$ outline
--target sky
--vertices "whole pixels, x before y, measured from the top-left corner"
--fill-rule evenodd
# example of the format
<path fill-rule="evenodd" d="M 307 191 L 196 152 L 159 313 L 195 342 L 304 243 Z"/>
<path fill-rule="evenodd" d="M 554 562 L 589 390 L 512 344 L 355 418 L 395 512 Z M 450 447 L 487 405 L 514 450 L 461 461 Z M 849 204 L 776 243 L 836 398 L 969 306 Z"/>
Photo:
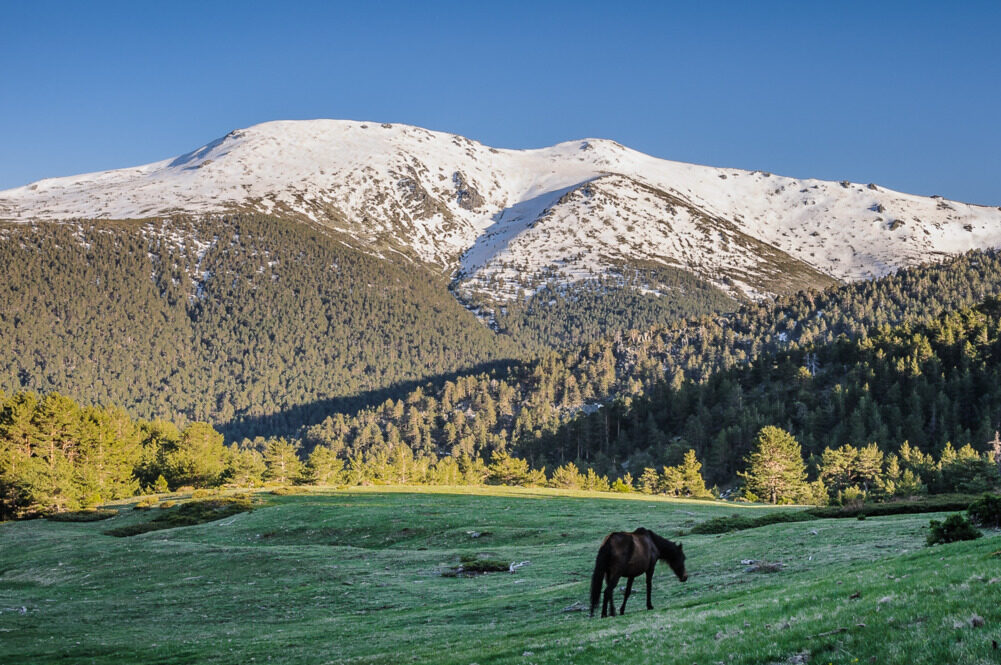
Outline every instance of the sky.
<path fill-rule="evenodd" d="M 789 176 L 876 183 L 897 190 L 1001 206 L 1001 3 L 997 2 L 632 2 L 227 2 L 65 2 L 0 0 L 0 190 L 50 177 L 138 165 L 185 153 L 240 127 L 277 119 L 336 118 L 410 124 L 460 134 L 498 148 L 532 148 L 585 137 L 608 138 L 664 159 L 772 172 Z"/>

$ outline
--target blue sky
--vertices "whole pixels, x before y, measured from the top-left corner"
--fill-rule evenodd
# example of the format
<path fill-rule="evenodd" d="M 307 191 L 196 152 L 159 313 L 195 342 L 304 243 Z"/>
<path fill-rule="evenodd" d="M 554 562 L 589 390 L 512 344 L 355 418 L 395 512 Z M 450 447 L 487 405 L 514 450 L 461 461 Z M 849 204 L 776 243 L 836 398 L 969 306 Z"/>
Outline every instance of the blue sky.
<path fill-rule="evenodd" d="M 0 5 L 0 188 L 18 186 L 40 178 L 142 164 L 186 152 L 237 128 L 268 120 L 324 117 L 399 122 L 458 133 L 498 147 L 538 147 L 573 138 L 604 137 L 663 158 L 714 165 L 766 170 L 786 175 L 877 183 L 900 190 L 995 205 L 1001 204 L 1001 3 L 837 2 L 560 3 L 279 2 L 7 2 Z"/>

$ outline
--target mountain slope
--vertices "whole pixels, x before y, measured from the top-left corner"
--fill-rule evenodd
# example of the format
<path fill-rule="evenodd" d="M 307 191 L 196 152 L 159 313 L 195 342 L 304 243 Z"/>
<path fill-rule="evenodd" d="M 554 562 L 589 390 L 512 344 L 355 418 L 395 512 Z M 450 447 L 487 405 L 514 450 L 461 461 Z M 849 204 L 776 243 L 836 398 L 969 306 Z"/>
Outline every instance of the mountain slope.
<path fill-rule="evenodd" d="M 691 272 L 738 298 L 755 298 L 829 283 L 883 275 L 899 267 L 975 248 L 1001 245 L 1001 210 L 895 192 L 881 187 L 780 177 L 765 173 L 683 164 L 650 157 L 606 140 L 573 141 L 537 150 L 498 150 L 459 136 L 409 126 L 329 120 L 271 122 L 239 130 L 180 157 L 134 168 L 46 180 L 0 193 L 0 218 L 15 220 L 115 219 L 159 217 L 171 214 L 247 210 L 310 221 L 343 232 L 366 253 L 424 261 L 457 276 L 453 291 L 469 304 L 502 305 L 544 287 L 619 276 L 631 278 L 634 263 L 647 262 Z"/>
<path fill-rule="evenodd" d="M 299 426 L 322 419 L 332 408 L 350 410 L 439 376 L 508 360 L 522 352 L 509 338 L 495 334 L 450 297 L 444 280 L 425 271 L 409 271 L 345 246 L 343 241 L 305 225 L 249 215 L 157 223 L 102 221 L 78 224 L 0 224 L 0 390 L 58 391 L 87 403 L 120 404 L 136 417 L 212 421 L 232 436 L 294 432 Z"/>

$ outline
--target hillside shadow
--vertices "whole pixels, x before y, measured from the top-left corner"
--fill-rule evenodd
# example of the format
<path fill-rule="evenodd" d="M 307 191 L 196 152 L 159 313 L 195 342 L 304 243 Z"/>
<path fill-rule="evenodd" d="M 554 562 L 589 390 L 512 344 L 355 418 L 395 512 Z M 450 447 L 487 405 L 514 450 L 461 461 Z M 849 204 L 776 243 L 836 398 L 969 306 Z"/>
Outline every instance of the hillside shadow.
<path fill-rule="evenodd" d="M 349 417 L 366 408 L 379 405 L 389 399 L 400 399 L 419 387 L 426 387 L 430 384 L 435 391 L 447 382 L 463 376 L 506 370 L 522 361 L 514 359 L 503 359 L 479 364 L 450 372 L 394 384 L 385 388 L 369 390 L 348 396 L 334 397 L 297 405 L 269 415 L 238 417 L 228 422 L 214 424 L 214 428 L 224 435 L 227 442 L 237 441 L 245 437 L 297 435 L 302 428 L 317 424 L 338 412 Z"/>

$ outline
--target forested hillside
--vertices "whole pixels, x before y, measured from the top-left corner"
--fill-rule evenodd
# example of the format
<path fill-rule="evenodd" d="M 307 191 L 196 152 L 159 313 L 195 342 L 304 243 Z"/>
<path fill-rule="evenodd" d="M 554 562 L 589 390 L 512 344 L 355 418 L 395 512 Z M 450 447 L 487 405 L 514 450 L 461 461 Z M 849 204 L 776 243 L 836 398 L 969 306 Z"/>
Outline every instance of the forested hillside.
<path fill-rule="evenodd" d="M 0 389 L 58 391 L 89 404 L 121 404 L 134 416 L 166 418 L 180 422 L 203 420 L 226 426 L 230 436 L 291 431 L 333 409 L 355 409 L 380 391 L 398 391 L 409 383 L 515 357 L 521 352 L 509 340 L 495 334 L 450 297 L 444 279 L 418 267 L 403 268 L 352 248 L 339 237 L 301 225 L 253 215 L 169 222 L 89 222 L 78 224 L 0 225 Z"/>
<path fill-rule="evenodd" d="M 705 461 L 707 475 L 717 483 L 730 480 L 754 434 L 751 423 L 788 424 L 768 401 L 781 397 L 773 394 L 743 394 L 727 407 L 746 421 L 740 429 L 729 429 L 718 446 L 713 443 L 732 422 L 709 410 L 712 387 L 738 371 L 758 371 L 772 363 L 799 376 L 801 367 L 828 370 L 827 381 L 841 380 L 826 359 L 827 347 L 841 337 L 865 345 L 869 331 L 884 326 L 927 321 L 945 311 L 967 307 L 1001 291 L 1001 257 L 995 252 L 973 252 L 946 263 L 905 270 L 885 278 L 782 299 L 773 305 L 749 305 L 726 317 L 702 317 L 671 326 L 629 332 L 585 345 L 578 351 L 547 354 L 540 359 L 448 381 L 439 389 L 424 386 L 399 399 L 353 413 L 335 413 L 305 432 L 306 448 L 324 444 L 346 457 L 384 454 L 401 441 L 417 453 L 488 456 L 495 450 L 526 457 L 534 466 L 556 466 L 573 460 L 612 475 L 649 466 L 678 463 L 686 449 L 693 447 Z M 958 444 L 970 441 L 982 449 L 984 432 L 993 425 L 967 418 L 944 421 L 939 414 L 935 437 L 914 437 L 914 444 L 935 448 L 951 437 Z M 827 444 L 866 443 L 849 437 L 888 436 L 879 443 L 895 447 L 898 430 L 861 431 L 857 428 L 828 432 L 833 437 L 808 444 L 812 452 Z M 779 418 L 771 423 L 762 414 Z"/>
<path fill-rule="evenodd" d="M 819 457 L 825 448 L 835 449 L 848 444 L 860 448 L 872 443 L 885 452 L 895 452 L 901 446 L 948 459 L 948 451 L 970 444 L 976 453 L 988 453 L 1001 413 L 1001 302 L 992 298 L 976 307 L 947 311 L 928 323 L 880 327 L 869 336 L 851 339 L 844 335 L 830 343 L 759 356 L 752 363 L 717 373 L 701 383 L 687 382 L 677 387 L 666 386 L 628 404 L 619 401 L 600 413 L 584 417 L 569 428 L 579 436 L 598 429 L 608 439 L 590 447 L 608 457 L 643 464 L 660 450 L 672 451 L 671 457 L 691 448 L 704 463 L 710 482 L 731 482 L 750 451 L 756 431 L 773 424 L 790 431 L 802 445 L 804 455 Z"/>
<path fill-rule="evenodd" d="M 352 238 L 294 222 L 253 215 L 176 219 L 153 222 L 103 221 L 0 225 L 0 389 L 59 391 L 84 402 L 122 404 L 133 416 L 209 421 L 223 429 L 229 438 L 295 432 L 335 411 L 350 411 L 403 395 L 419 385 L 540 353 L 553 346 L 570 346 L 618 331 L 731 309 L 736 303 L 717 289 L 683 271 L 645 270 L 641 283 L 660 283 L 661 295 L 640 293 L 637 280 L 607 280 L 555 292 L 544 291 L 524 305 L 513 305 L 497 320 L 496 333 L 454 300 L 445 277 L 416 263 L 379 259 Z"/>
<path fill-rule="evenodd" d="M 620 331 L 643 330 L 689 318 L 731 312 L 741 304 L 711 284 L 685 271 L 658 266 L 623 268 L 620 278 L 578 282 L 568 286 L 551 285 L 543 288 L 526 300 L 513 302 L 494 311 L 497 330 L 534 349 L 571 348 L 607 337 Z"/>
<path fill-rule="evenodd" d="M 705 496 L 708 482 L 733 485 L 744 472 L 755 439 L 770 431 L 787 440 L 801 471 L 798 488 L 780 498 L 823 503 L 829 498 L 910 496 L 922 492 L 981 492 L 997 485 L 1001 441 L 987 450 L 1001 404 L 1001 300 L 990 296 L 977 306 L 949 309 L 931 320 L 881 326 L 854 338 L 841 333 L 832 341 L 766 351 L 750 360 L 694 380 L 656 372 L 671 354 L 638 335 L 628 342 L 591 343 L 584 354 L 563 357 L 552 351 L 542 359 L 445 381 L 440 390 L 418 388 L 403 398 L 347 415 L 338 413 L 304 430 L 305 450 L 297 439 L 255 437 L 224 447 L 224 437 L 209 424 L 135 421 L 118 407 L 83 406 L 57 393 L 0 392 L 0 518 L 79 508 L 145 491 L 263 482 L 479 484 L 486 482 Z M 956 263 L 981 269 L 997 266 L 997 256 L 969 256 Z M 827 299 L 824 316 L 854 300 L 848 292 Z M 807 485 L 800 444 L 815 482 Z M 888 280 L 878 287 L 893 291 L 899 283 Z M 928 297 L 910 301 L 931 307 Z"/>

